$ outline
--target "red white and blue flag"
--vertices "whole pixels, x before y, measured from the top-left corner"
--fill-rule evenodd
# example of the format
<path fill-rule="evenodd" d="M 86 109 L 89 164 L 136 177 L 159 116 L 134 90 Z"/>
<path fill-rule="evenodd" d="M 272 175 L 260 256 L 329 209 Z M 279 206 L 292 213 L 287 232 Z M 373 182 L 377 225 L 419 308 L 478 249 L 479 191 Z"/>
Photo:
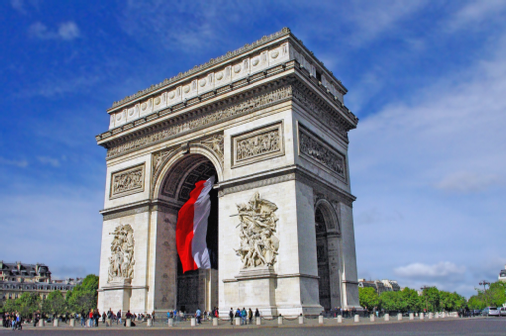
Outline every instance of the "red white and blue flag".
<path fill-rule="evenodd" d="M 207 181 L 200 181 L 195 184 L 195 188 L 190 194 L 190 198 L 182 207 L 179 211 L 176 229 L 176 241 L 177 249 L 183 268 L 183 273 L 193 270 L 202 269 L 211 269 L 211 260 L 206 241 L 208 225 L 208 219 L 211 209 L 211 202 L 209 194 L 214 184 L 215 179 L 213 175 Z"/>

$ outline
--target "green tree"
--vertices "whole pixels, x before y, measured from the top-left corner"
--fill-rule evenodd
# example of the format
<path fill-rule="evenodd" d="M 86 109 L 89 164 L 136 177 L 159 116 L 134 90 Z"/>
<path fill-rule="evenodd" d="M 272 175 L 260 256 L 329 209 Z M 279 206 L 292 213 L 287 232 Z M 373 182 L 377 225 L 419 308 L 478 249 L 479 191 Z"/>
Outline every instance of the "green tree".
<path fill-rule="evenodd" d="M 30 293 L 24 292 L 16 301 L 17 306 L 18 304 L 20 314 L 25 318 L 32 317 L 33 313 L 40 309 L 41 304 L 41 300 L 39 295 L 34 292 Z"/>
<path fill-rule="evenodd" d="M 371 287 L 367 287 L 363 288 L 359 288 L 359 301 L 361 306 L 370 310 L 375 307 L 379 306 L 379 297 L 375 289 Z"/>
<path fill-rule="evenodd" d="M 87 312 L 97 307 L 97 302 L 98 276 L 90 274 L 83 280 L 82 284 L 75 286 L 72 291 L 67 292 L 67 302 L 68 306 L 72 311 L 76 313 Z"/>
<path fill-rule="evenodd" d="M 17 300 L 11 299 L 9 299 L 5 301 L 4 306 L 3 308 L 5 312 L 12 312 L 19 311 L 19 307 L 20 308 L 18 303 Z"/>
<path fill-rule="evenodd" d="M 406 311 L 407 306 L 405 301 L 403 300 L 402 293 L 393 291 L 387 291 L 389 292 L 384 292 L 379 296 L 381 308 L 387 311 Z"/>
<path fill-rule="evenodd" d="M 405 303 L 405 309 L 408 311 L 415 312 L 420 311 L 422 307 L 422 303 L 421 299 L 416 290 L 406 287 L 401 291 L 401 295 L 402 299 Z"/>
<path fill-rule="evenodd" d="M 440 309 L 439 304 L 440 297 L 439 296 L 439 290 L 435 287 L 428 287 L 423 289 L 422 298 L 422 304 L 424 304 L 424 308 L 427 308 L 429 312 L 430 311 L 434 312 L 439 310 Z"/>
<path fill-rule="evenodd" d="M 48 314 L 54 314 L 54 313 L 58 315 L 63 314 L 67 308 L 66 302 L 64 297 L 62 293 L 58 290 L 57 290 L 50 293 L 49 294 L 45 300 L 43 300 L 42 305 L 42 312 Z"/>
<path fill-rule="evenodd" d="M 474 295 L 470 297 L 467 303 L 468 307 L 471 309 L 482 309 L 486 307 L 487 305 L 487 304 L 484 300 L 484 298 L 479 296 L 480 295 Z"/>

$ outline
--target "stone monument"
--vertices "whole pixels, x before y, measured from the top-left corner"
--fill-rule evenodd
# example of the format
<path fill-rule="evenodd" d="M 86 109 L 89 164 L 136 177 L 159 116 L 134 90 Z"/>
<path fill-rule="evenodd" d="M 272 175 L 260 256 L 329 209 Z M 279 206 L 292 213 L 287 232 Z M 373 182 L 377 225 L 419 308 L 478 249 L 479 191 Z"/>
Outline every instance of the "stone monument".
<path fill-rule="evenodd" d="M 356 127 L 358 120 L 344 105 L 345 86 L 286 28 L 280 31 L 139 92 L 113 104 L 109 110 L 110 120 L 109 130 L 96 136 L 97 143 L 107 149 L 107 169 L 101 254 L 98 308 L 148 313 L 179 309 L 193 312 L 198 307 L 203 310 L 220 307 L 220 315 L 227 316 L 230 307 L 259 308 L 263 316 L 318 315 L 323 309 L 359 307 L 352 204 L 356 197 L 351 195 L 348 156 L 348 131 Z M 176 251 L 175 232 L 178 210 L 188 199 L 195 182 L 213 176 L 218 180 L 211 195 L 212 207 L 207 238 L 213 269 L 183 273 Z"/>

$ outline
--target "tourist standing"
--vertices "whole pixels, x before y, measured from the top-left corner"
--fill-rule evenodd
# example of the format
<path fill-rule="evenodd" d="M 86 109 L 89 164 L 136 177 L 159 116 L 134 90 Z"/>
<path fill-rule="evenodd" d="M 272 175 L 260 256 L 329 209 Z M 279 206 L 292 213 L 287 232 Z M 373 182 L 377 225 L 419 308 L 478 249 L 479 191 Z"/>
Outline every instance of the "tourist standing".
<path fill-rule="evenodd" d="M 196 316 L 197 324 L 200 324 L 201 322 L 201 311 L 198 307 L 196 311 Z"/>
<path fill-rule="evenodd" d="M 117 325 L 118 323 L 121 324 L 122 322 L 122 314 L 121 309 L 120 309 L 117 314 Z"/>
<path fill-rule="evenodd" d="M 248 313 L 249 324 L 251 325 L 252 323 L 253 313 L 251 308 L 249 308 Z"/>
<path fill-rule="evenodd" d="M 230 321 L 231 325 L 233 325 L 234 314 L 233 309 L 231 306 L 229 313 Z"/>

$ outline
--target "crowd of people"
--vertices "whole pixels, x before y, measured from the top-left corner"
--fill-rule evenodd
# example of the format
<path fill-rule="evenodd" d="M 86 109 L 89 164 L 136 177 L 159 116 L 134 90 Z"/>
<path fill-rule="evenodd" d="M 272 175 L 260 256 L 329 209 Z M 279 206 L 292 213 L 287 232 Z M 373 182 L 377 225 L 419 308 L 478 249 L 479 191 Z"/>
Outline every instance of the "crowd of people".
<path fill-rule="evenodd" d="M 13 330 L 22 330 L 22 325 L 23 319 L 19 312 L 12 312 L 10 313 L 3 313 L 2 315 L 3 327 L 6 328 L 10 328 Z"/>

